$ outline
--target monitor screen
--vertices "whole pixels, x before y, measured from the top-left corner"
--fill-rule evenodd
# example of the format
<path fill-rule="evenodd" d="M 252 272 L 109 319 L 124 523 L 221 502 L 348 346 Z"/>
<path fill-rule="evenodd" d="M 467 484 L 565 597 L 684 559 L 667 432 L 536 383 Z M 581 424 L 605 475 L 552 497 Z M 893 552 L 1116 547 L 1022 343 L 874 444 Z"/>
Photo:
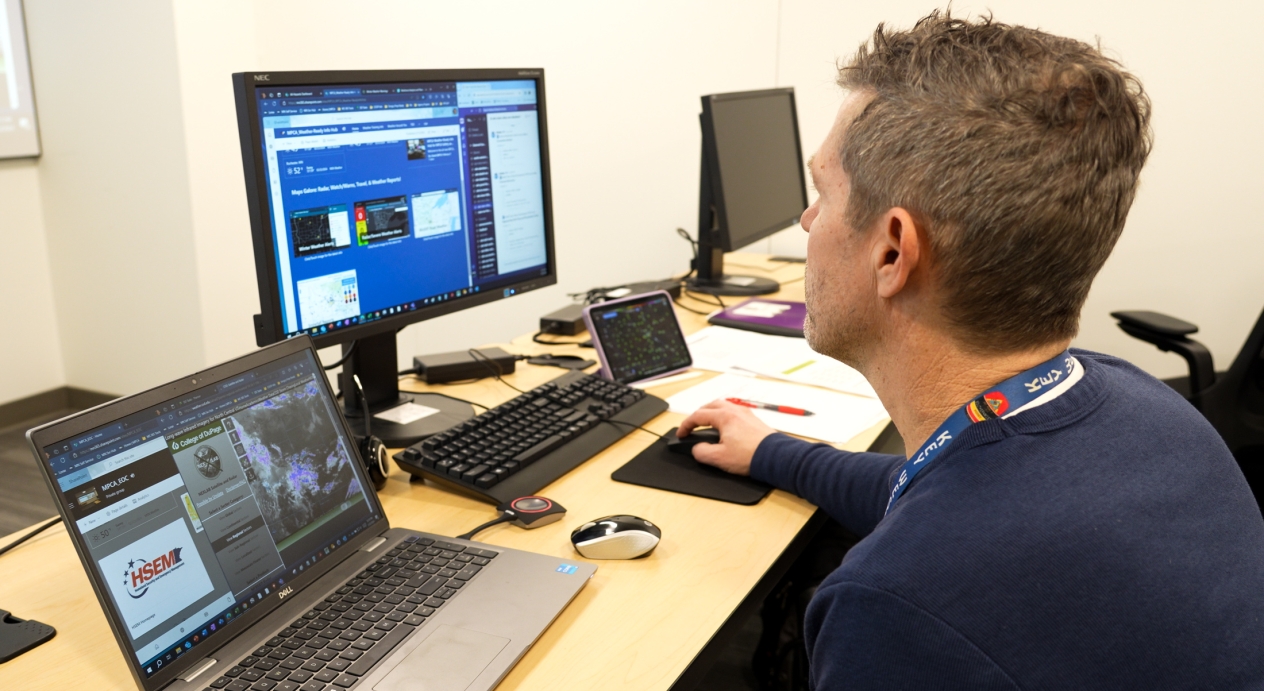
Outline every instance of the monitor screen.
<path fill-rule="evenodd" d="M 722 203 L 722 225 L 728 232 L 727 250 L 737 249 L 793 225 L 807 207 L 804 173 L 792 88 L 763 91 L 713 95 L 704 99 L 704 113 L 710 118 Z"/>
<path fill-rule="evenodd" d="M 404 323 L 520 292 L 523 283 L 553 276 L 541 77 L 420 80 L 417 73 L 349 74 L 291 73 L 252 83 L 252 114 L 262 172 L 260 210 L 265 214 L 270 252 L 265 294 L 275 295 L 277 339 L 304 333 L 317 337 L 399 315 Z"/>
<path fill-rule="evenodd" d="M 70 521 L 123 627 L 123 638 L 148 678 L 157 675 L 192 648 L 233 625 L 234 621 L 382 518 L 375 495 L 365 489 L 366 479 L 339 416 L 325 376 L 311 349 L 304 349 L 223 381 L 207 385 L 41 449 Z"/>

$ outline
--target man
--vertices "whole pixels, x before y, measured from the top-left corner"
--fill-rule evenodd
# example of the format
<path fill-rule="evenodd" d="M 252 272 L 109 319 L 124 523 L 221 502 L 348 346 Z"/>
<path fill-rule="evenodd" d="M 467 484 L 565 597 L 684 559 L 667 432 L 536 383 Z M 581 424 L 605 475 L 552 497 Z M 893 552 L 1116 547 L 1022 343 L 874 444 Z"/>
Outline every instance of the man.
<path fill-rule="evenodd" d="M 1225 444 L 1195 409 L 1164 385 L 1117 358 L 1069 348 L 1089 286 L 1119 236 L 1150 146 L 1149 103 L 1137 80 L 1087 44 L 985 19 L 968 23 L 936 12 L 907 32 L 880 28 L 838 77 L 848 93 L 830 133 L 809 165 L 819 198 L 801 217 L 808 239 L 806 338 L 814 349 L 854 366 L 870 380 L 904 440 L 910 458 L 841 451 L 776 434 L 743 408 L 719 401 L 696 411 L 679 428 L 716 427 L 722 441 L 694 449 L 697 460 L 771 483 L 816 503 L 861 540 L 819 587 L 807 610 L 805 629 L 812 679 L 817 689 L 1264 688 L 1264 520 Z"/>

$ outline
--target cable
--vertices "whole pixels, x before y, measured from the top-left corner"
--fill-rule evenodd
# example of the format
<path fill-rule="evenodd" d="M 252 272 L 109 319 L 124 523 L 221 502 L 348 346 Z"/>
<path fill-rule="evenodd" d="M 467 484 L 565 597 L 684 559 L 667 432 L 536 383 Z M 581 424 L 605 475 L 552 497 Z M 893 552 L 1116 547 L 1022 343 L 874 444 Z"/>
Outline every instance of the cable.
<path fill-rule="evenodd" d="M 673 296 L 672 300 L 675 305 L 680 308 L 698 315 L 706 316 L 711 313 L 698 310 L 687 306 L 680 302 L 681 301 Z"/>
<path fill-rule="evenodd" d="M 474 359 L 482 362 L 487 369 L 492 372 L 496 380 L 508 386 L 521 394 L 527 393 L 502 378 L 503 371 L 498 363 L 491 359 L 483 353 L 473 348 L 466 350 Z M 491 368 L 494 364 L 495 369 Z"/>
<path fill-rule="evenodd" d="M 604 422 L 623 425 L 641 430 L 660 439 L 663 435 L 655 432 L 640 425 L 637 425 L 620 420 L 610 419 L 605 419 Z"/>
<path fill-rule="evenodd" d="M 27 534 L 6 546 L 0 549 L 0 556 L 23 543 L 33 537 L 56 524 L 61 522 L 61 517 L 56 517 L 46 522 Z"/>
<path fill-rule="evenodd" d="M 685 289 L 683 290 L 684 294 L 695 300 L 706 303 L 707 301 L 699 297 L 699 295 L 706 295 L 714 299 L 716 304 L 723 309 L 727 307 L 726 305 L 719 296 L 705 293 L 699 293 Z"/>
<path fill-rule="evenodd" d="M 480 525 L 468 532 L 455 537 L 459 539 L 471 540 L 475 534 L 495 525 L 512 521 L 516 516 L 509 512 L 504 512 L 497 518 Z"/>
<path fill-rule="evenodd" d="M 342 365 L 354 354 L 358 341 L 358 340 L 352 342 L 346 353 L 337 361 L 327 366 L 323 365 L 322 366 L 325 371 L 329 371 Z"/>

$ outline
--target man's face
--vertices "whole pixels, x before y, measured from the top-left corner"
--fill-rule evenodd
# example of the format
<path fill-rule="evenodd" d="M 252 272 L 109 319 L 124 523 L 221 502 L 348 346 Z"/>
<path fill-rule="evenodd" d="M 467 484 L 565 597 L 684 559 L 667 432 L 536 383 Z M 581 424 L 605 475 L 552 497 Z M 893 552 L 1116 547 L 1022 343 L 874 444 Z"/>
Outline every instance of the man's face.
<path fill-rule="evenodd" d="M 805 300 L 807 311 L 805 335 L 809 345 L 816 351 L 855 366 L 863 362 L 867 344 L 871 343 L 876 333 L 874 277 L 866 265 L 866 239 L 870 233 L 853 229 L 846 220 L 850 187 L 850 182 L 840 163 L 840 149 L 848 125 L 863 109 L 871 98 L 869 94 L 852 93 L 843 102 L 831 131 L 809 164 L 810 173 L 819 197 L 801 216 L 801 226 L 809 233 L 805 282 Z"/>

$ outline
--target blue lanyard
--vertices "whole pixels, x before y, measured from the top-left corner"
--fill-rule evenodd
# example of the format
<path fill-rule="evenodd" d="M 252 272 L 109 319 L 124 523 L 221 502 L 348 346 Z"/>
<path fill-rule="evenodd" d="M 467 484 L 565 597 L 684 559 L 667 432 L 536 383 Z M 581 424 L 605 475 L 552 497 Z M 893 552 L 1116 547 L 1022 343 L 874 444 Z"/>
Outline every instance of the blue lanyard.
<path fill-rule="evenodd" d="M 1019 409 L 1043 395 L 1057 383 L 1069 377 L 1077 364 L 1067 350 L 1050 360 L 1002 382 L 992 389 L 969 402 L 951 415 L 931 437 L 918 453 L 906 462 L 892 486 L 890 496 L 884 515 L 885 516 L 916 475 L 930 465 L 934 458 L 971 424 L 1001 417 L 1010 411 Z"/>

